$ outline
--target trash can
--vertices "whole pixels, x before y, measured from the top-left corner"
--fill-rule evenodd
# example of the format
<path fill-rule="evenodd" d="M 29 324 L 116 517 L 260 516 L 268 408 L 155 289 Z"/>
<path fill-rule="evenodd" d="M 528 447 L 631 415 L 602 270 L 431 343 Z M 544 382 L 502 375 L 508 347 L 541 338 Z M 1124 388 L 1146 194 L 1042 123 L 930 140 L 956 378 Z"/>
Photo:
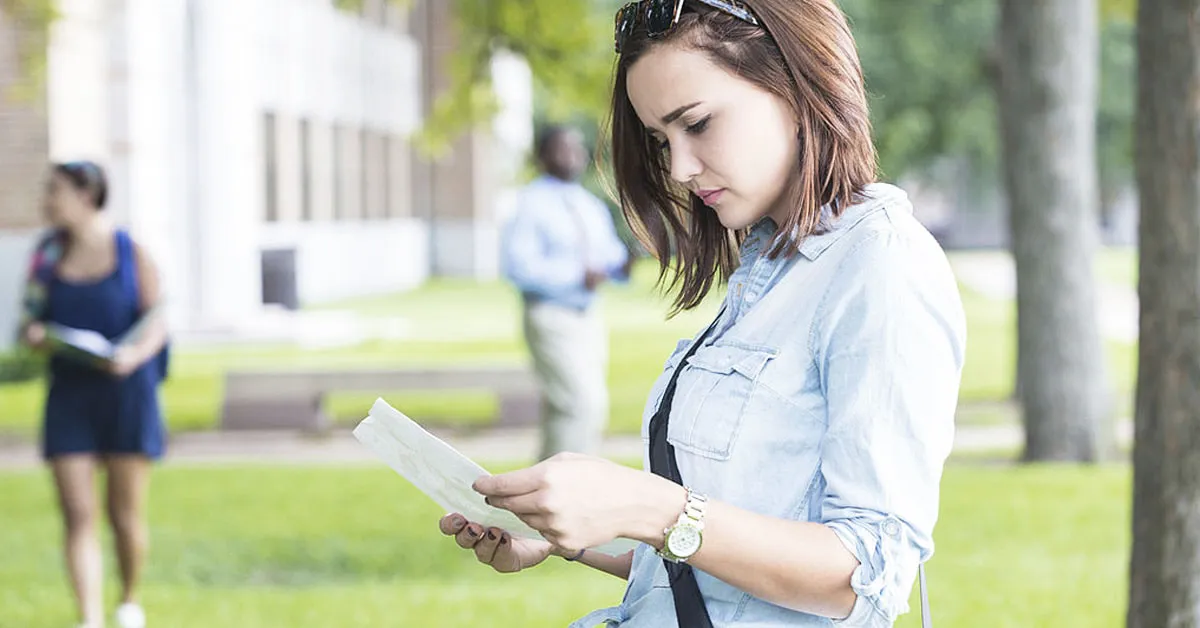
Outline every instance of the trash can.
<path fill-rule="evenodd" d="M 262 303 L 269 305 L 278 305 L 290 310 L 298 310 L 299 304 L 296 265 L 296 253 L 295 249 L 264 250 L 261 255 L 262 279 Z"/>

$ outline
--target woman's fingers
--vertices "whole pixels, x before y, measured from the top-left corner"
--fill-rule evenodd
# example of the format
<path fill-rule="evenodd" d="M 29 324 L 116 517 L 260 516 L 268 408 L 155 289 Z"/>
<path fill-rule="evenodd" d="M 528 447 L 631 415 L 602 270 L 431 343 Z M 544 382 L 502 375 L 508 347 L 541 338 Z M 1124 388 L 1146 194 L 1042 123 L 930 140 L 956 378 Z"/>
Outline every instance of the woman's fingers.
<path fill-rule="evenodd" d="M 494 528 L 487 529 L 483 536 L 474 547 L 475 554 L 479 562 L 490 565 L 494 559 L 501 539 L 504 531 Z"/>
<path fill-rule="evenodd" d="M 473 549 L 476 545 L 483 537 L 484 531 L 482 527 L 477 524 L 471 523 L 467 523 L 455 537 L 459 546 L 465 549 Z"/>
<path fill-rule="evenodd" d="M 461 532 L 467 521 L 463 516 L 456 513 L 451 513 L 443 517 L 439 522 L 439 529 L 444 535 L 451 536 L 456 535 Z"/>

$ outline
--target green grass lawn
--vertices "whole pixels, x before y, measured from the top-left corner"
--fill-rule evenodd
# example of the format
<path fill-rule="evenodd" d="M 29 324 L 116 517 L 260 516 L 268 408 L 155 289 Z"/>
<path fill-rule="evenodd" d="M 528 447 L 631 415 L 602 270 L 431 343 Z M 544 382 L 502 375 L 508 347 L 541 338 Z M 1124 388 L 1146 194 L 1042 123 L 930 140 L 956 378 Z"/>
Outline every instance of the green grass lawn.
<path fill-rule="evenodd" d="M 376 340 L 352 346 L 320 349 L 289 346 L 245 346 L 175 351 L 171 376 L 163 390 L 164 407 L 172 431 L 212 429 L 218 420 L 222 391 L 222 374 L 231 368 L 320 367 L 474 363 L 521 363 L 527 360 L 519 334 L 519 304 L 513 292 L 503 284 L 438 279 L 411 293 L 356 300 L 325 307 L 356 311 L 364 316 L 403 317 L 422 334 L 409 340 Z M 609 387 L 612 399 L 610 425 L 615 432 L 637 431 L 648 391 L 678 339 L 693 335 L 715 312 L 715 301 L 666 321 L 667 303 L 653 290 L 654 267 L 641 265 L 631 285 L 610 287 L 606 292 L 605 314 L 611 334 Z M 968 347 L 961 397 L 964 404 L 1005 400 L 1011 395 L 1015 352 L 1013 304 L 989 300 L 964 287 L 962 291 L 968 318 Z M 475 425 L 487 423 L 496 405 L 493 397 L 477 394 L 439 394 L 376 392 L 332 394 L 326 402 L 331 415 L 348 422 L 362 417 L 379 394 L 422 421 Z M 29 437 L 36 433 L 44 393 L 41 381 L 0 386 L 0 435 Z M 1112 343 L 1108 348 L 1114 387 L 1122 397 L 1133 389 L 1135 352 L 1131 346 Z"/>
<path fill-rule="evenodd" d="M 596 607 L 619 603 L 623 582 L 558 560 L 524 574 L 502 577 L 480 566 L 435 530 L 439 509 L 388 469 L 373 467 L 247 467 L 217 468 L 172 466 L 155 475 L 151 505 L 153 548 L 143 595 L 154 625 L 182 628 L 218 626 L 415 626 L 560 627 Z M 945 477 L 936 556 L 929 566 L 932 609 L 938 625 L 1003 627 L 1062 626 L 1097 628 L 1122 625 L 1126 585 L 1130 480 L 1127 467 L 990 467 L 952 462 Z M 0 569 L 0 627 L 37 628 L 71 625 L 72 612 L 59 554 L 59 527 L 45 471 L 0 473 L 0 495 L 4 495 Z M 919 626 L 916 597 L 899 627 Z M 109 580 L 109 601 L 117 594 Z"/>

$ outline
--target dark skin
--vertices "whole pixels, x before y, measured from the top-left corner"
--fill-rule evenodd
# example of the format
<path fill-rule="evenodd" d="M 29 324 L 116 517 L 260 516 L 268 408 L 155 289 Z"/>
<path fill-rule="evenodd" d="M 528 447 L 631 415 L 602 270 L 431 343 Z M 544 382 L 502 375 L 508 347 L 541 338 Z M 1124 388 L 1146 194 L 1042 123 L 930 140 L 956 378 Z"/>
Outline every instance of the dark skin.
<path fill-rule="evenodd" d="M 588 154 L 582 133 L 571 128 L 559 132 L 549 138 L 539 158 L 540 166 L 545 173 L 564 182 L 576 182 L 584 172 L 588 164 Z M 608 274 L 602 271 L 589 269 L 585 272 L 584 283 L 587 290 L 594 291 L 609 279 Z M 634 258 L 631 254 L 622 269 L 623 274 L 628 277 Z"/>

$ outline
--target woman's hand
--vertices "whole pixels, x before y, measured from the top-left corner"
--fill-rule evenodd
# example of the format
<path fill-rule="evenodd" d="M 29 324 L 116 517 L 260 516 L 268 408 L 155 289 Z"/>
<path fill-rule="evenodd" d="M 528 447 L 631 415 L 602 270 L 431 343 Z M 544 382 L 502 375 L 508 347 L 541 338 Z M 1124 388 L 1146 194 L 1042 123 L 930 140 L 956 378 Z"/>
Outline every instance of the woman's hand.
<path fill-rule="evenodd" d="M 566 555 L 573 555 L 582 549 L 603 544 L 620 537 L 635 539 L 656 546 L 662 545 L 664 529 L 676 520 L 686 501 L 686 489 L 663 478 L 597 457 L 574 454 L 559 454 L 535 466 L 511 473 L 480 478 L 474 485 L 475 490 L 484 495 L 490 505 L 511 511 Z"/>
<path fill-rule="evenodd" d="M 462 515 L 456 513 L 447 515 L 440 520 L 439 527 L 442 533 L 448 536 L 454 536 L 460 547 L 473 550 L 479 562 L 490 566 L 499 573 L 513 573 L 536 566 L 553 554 L 558 553 L 551 544 L 540 540 L 513 538 L 505 531 L 495 528 L 486 529 L 478 524 L 467 521 Z"/>
<path fill-rule="evenodd" d="M 44 347 L 47 339 L 47 331 L 45 325 L 40 322 L 31 322 L 26 327 L 23 336 L 23 341 L 30 347 L 36 349 L 40 349 Z"/>
<path fill-rule="evenodd" d="M 118 378 L 123 378 L 127 377 L 137 370 L 143 362 L 141 355 L 134 347 L 125 346 L 117 349 L 113 355 L 113 357 L 106 362 L 105 366 L 109 373 Z"/>

